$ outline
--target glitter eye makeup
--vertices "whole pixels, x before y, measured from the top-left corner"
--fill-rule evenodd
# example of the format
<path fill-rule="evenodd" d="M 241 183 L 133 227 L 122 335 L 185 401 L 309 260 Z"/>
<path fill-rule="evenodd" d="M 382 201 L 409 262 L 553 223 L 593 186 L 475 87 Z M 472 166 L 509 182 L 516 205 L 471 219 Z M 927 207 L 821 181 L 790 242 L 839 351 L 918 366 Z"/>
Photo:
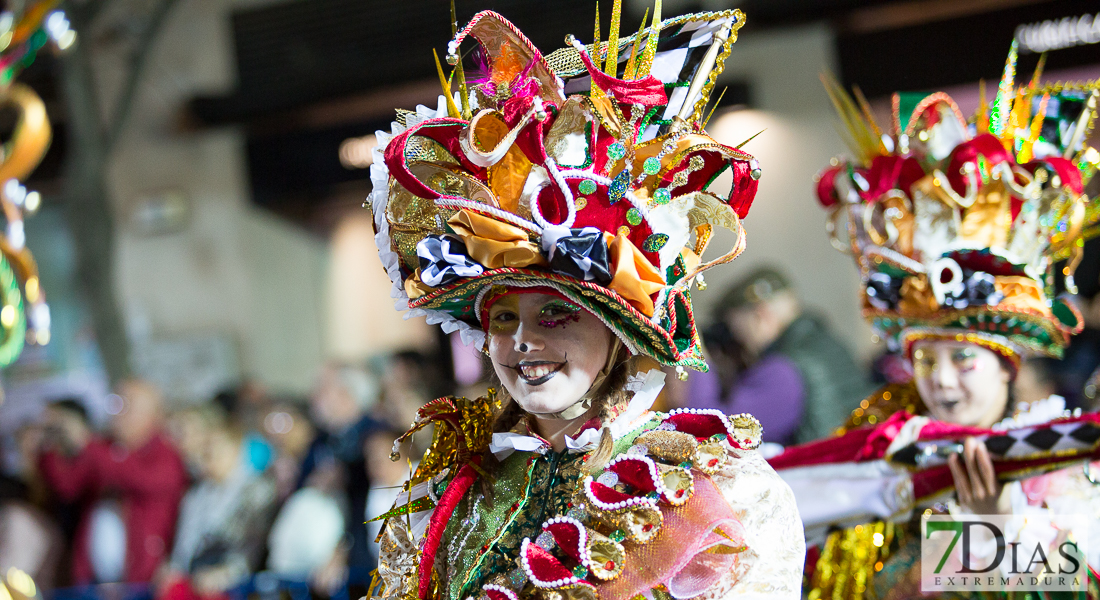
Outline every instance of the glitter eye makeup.
<path fill-rule="evenodd" d="M 562 301 L 553 301 L 544 306 L 540 313 L 539 324 L 540 326 L 553 329 L 560 326 L 564 328 L 569 322 L 575 322 L 579 321 L 581 308 L 573 304 Z"/>
<path fill-rule="evenodd" d="M 960 372 L 965 372 L 973 370 L 978 367 L 977 354 L 972 348 L 961 348 L 952 352 L 951 359 Z"/>
<path fill-rule="evenodd" d="M 494 311 L 490 317 L 489 330 L 489 334 L 496 334 L 507 333 L 515 331 L 518 326 L 519 320 L 516 314 L 507 310 Z"/>
<path fill-rule="evenodd" d="M 913 362 L 915 377 L 927 377 L 936 369 L 936 359 L 933 353 L 918 348 L 914 353 Z"/>

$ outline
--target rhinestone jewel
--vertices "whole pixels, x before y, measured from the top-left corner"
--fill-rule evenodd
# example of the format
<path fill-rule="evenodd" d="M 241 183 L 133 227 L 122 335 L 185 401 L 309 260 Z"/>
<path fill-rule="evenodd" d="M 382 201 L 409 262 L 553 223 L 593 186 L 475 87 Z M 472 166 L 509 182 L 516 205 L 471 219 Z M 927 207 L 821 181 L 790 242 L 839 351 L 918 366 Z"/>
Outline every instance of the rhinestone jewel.
<path fill-rule="evenodd" d="M 615 542 L 620 543 L 626 539 L 626 534 L 624 531 L 616 529 L 616 530 L 610 533 L 608 538 Z"/>
<path fill-rule="evenodd" d="M 671 201 L 671 195 L 668 189 L 664 188 L 659 188 L 654 191 L 653 195 L 653 199 L 654 203 L 658 205 L 662 205 L 666 204 Z"/>
<path fill-rule="evenodd" d="M 609 186 L 608 195 L 609 203 L 613 204 L 621 200 L 627 191 L 631 178 L 631 174 L 627 169 L 623 169 L 614 179 Z"/>
<path fill-rule="evenodd" d="M 668 234 L 658 233 L 657 234 L 653 234 L 647 237 L 643 244 L 643 250 L 647 252 L 659 252 L 669 240 Z"/>
<path fill-rule="evenodd" d="M 693 467 L 693 463 L 690 461 L 685 461 L 679 464 L 680 467 L 685 469 L 689 469 Z"/>
<path fill-rule="evenodd" d="M 607 156 L 611 159 L 616 161 L 622 159 L 626 154 L 626 147 L 620 142 L 615 142 L 608 146 L 607 151 Z"/>
<path fill-rule="evenodd" d="M 651 175 L 656 175 L 660 171 L 661 165 L 660 161 L 654 157 L 648 157 L 643 163 L 643 170 L 646 174 Z"/>
<path fill-rule="evenodd" d="M 550 550 L 554 547 L 555 543 L 553 536 L 549 533 L 544 531 L 536 538 L 535 543 L 540 547 L 546 550 Z"/>
<path fill-rule="evenodd" d="M 633 226 L 638 226 L 642 221 L 642 217 L 640 213 L 637 208 L 630 208 L 627 212 L 626 217 L 627 221 Z"/>
<path fill-rule="evenodd" d="M 588 576 L 589 572 L 587 568 L 582 565 L 578 565 L 572 570 L 572 574 L 579 579 L 583 579 Z"/>
<path fill-rule="evenodd" d="M 575 206 L 576 210 L 583 210 L 587 205 L 587 199 L 583 197 L 575 199 Z"/>
<path fill-rule="evenodd" d="M 596 182 L 590 179 L 584 179 L 578 183 L 578 190 L 583 194 L 592 194 L 596 192 L 597 186 Z"/>
<path fill-rule="evenodd" d="M 617 230 L 617 235 L 629 236 L 630 234 L 630 228 L 626 225 L 622 225 L 624 226 L 620 226 Z"/>

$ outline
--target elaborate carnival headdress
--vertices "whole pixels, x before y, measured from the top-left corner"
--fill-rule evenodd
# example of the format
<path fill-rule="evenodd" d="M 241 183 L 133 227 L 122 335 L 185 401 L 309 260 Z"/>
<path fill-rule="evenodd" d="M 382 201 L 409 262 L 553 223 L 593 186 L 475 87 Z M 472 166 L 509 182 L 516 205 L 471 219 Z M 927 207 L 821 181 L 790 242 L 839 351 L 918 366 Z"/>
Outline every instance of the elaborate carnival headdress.
<path fill-rule="evenodd" d="M 848 134 L 854 158 L 836 162 L 819 176 L 816 194 L 830 213 L 827 224 L 835 246 L 854 255 L 861 274 L 864 315 L 891 346 L 908 352 L 915 341 L 930 338 L 958 339 L 989 347 L 1016 362 L 1024 353 L 1060 356 L 1070 336 L 1083 326 L 1081 315 L 1066 295 L 1055 297 L 1056 264 L 1067 260 L 1061 273 L 1066 291 L 1076 293 L 1072 275 L 1100 213 L 1100 205 L 1083 193 L 1100 160 L 1096 150 L 1084 145 L 1096 115 L 1098 83 L 1038 85 L 1041 63 L 1030 84 L 1014 84 L 1016 55 L 1014 46 L 993 102 L 987 103 L 983 84 L 979 112 L 969 123 L 947 94 L 893 95 L 893 127 L 884 134 L 858 90 L 854 101 L 834 80 L 824 81 Z"/>
<path fill-rule="evenodd" d="M 705 370 L 687 289 L 706 269 L 733 259 L 745 246 L 741 223 L 755 194 L 760 171 L 753 157 L 705 135 L 703 114 L 715 82 L 745 17 L 737 10 L 661 19 L 658 0 L 651 23 L 629 37 L 618 37 L 620 7 L 616 0 L 609 40 L 595 42 L 586 47 L 570 36 L 568 46 L 545 56 L 507 20 L 492 11 L 479 12 L 450 42 L 447 61 L 455 67 L 449 79 L 436 61 L 444 93 L 436 107 L 401 112 L 390 132 L 379 132 L 371 176 L 374 187 L 370 200 L 381 258 L 391 279 L 397 307 L 461 333 L 465 341 L 481 342 L 486 298 L 506 287 L 548 286 L 599 316 L 634 354 L 646 354 L 665 364 Z M 717 225 L 737 233 L 736 246 L 720 257 L 704 262 L 701 257 Z M 732 170 L 732 183 L 725 193 L 708 188 L 725 170 Z M 464 62 L 462 45 L 469 38 L 476 42 Z M 450 92 L 452 79 L 459 81 L 457 94 Z"/>

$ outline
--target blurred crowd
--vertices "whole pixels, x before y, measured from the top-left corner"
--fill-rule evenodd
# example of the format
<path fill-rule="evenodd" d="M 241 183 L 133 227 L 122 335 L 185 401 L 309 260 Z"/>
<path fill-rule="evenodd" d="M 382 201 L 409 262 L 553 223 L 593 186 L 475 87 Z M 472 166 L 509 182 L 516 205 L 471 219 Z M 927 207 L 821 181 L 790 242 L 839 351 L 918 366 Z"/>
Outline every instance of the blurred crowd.
<path fill-rule="evenodd" d="M 258 382 L 247 382 L 199 404 L 170 407 L 154 384 L 136 379 L 122 381 L 108 399 L 106 426 L 99 429 L 79 398 L 57 398 L 47 403 L 38 419 L 21 425 L 3 463 L 18 467 L 0 477 L 0 570 L 16 567 L 28 573 L 45 589 L 80 589 L 89 584 L 123 582 L 138 586 L 143 597 L 169 600 L 228 599 L 244 589 L 256 590 L 257 573 L 277 582 L 295 582 L 318 597 L 360 597 L 378 561 L 377 537 L 381 523 L 369 521 L 389 510 L 414 464 L 389 459 L 393 444 L 426 401 L 455 392 L 455 372 L 469 384 L 468 356 L 453 358 L 449 350 L 434 356 L 411 352 L 395 354 L 372 365 L 330 364 L 319 373 L 309 398 L 274 397 Z M 912 378 L 908 362 L 888 353 L 875 360 L 871 370 L 864 369 L 837 335 L 809 309 L 783 272 L 761 267 L 724 291 L 703 334 L 712 371 L 669 386 L 660 407 L 718 408 L 729 414 L 748 412 L 758 417 L 773 448 L 828 437 L 879 383 Z M 1059 393 L 1070 407 L 1094 411 L 1100 375 L 1100 290 L 1083 290 L 1082 308 L 1090 326 L 1074 340 L 1064 360 L 1034 359 L 1024 364 L 1013 385 L 1012 405 L 1025 405 Z"/>
<path fill-rule="evenodd" d="M 276 398 L 254 381 L 220 392 L 208 402 L 180 407 L 169 406 L 155 385 L 135 378 L 120 382 L 108 400 L 106 426 L 98 429 L 80 398 L 58 398 L 47 403 L 38 419 L 20 426 L 7 463 L 19 466 L 0 478 L 0 569 L 17 568 L 31 575 L 42 589 L 87 590 L 89 584 L 126 583 L 143 597 L 172 600 L 221 599 L 255 583 L 254 575 L 261 572 L 274 582 L 298 582 L 319 596 L 362 594 L 378 561 L 377 524 L 364 522 L 389 510 L 412 464 L 390 461 L 391 447 L 426 400 L 451 393 L 448 375 L 435 372 L 440 361 L 412 351 L 379 360 L 373 367 L 331 363 L 320 372 L 309 398 Z"/>

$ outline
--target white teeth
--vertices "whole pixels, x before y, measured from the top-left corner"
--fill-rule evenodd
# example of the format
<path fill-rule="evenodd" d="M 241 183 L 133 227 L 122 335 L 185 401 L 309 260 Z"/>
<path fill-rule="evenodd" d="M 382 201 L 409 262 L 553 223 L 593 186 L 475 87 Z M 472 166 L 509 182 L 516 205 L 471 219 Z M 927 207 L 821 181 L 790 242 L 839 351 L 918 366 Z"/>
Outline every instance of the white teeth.
<path fill-rule="evenodd" d="M 537 379 L 545 376 L 556 370 L 555 366 L 547 365 L 533 365 L 529 366 L 521 364 L 520 369 L 522 376 L 528 379 Z"/>

